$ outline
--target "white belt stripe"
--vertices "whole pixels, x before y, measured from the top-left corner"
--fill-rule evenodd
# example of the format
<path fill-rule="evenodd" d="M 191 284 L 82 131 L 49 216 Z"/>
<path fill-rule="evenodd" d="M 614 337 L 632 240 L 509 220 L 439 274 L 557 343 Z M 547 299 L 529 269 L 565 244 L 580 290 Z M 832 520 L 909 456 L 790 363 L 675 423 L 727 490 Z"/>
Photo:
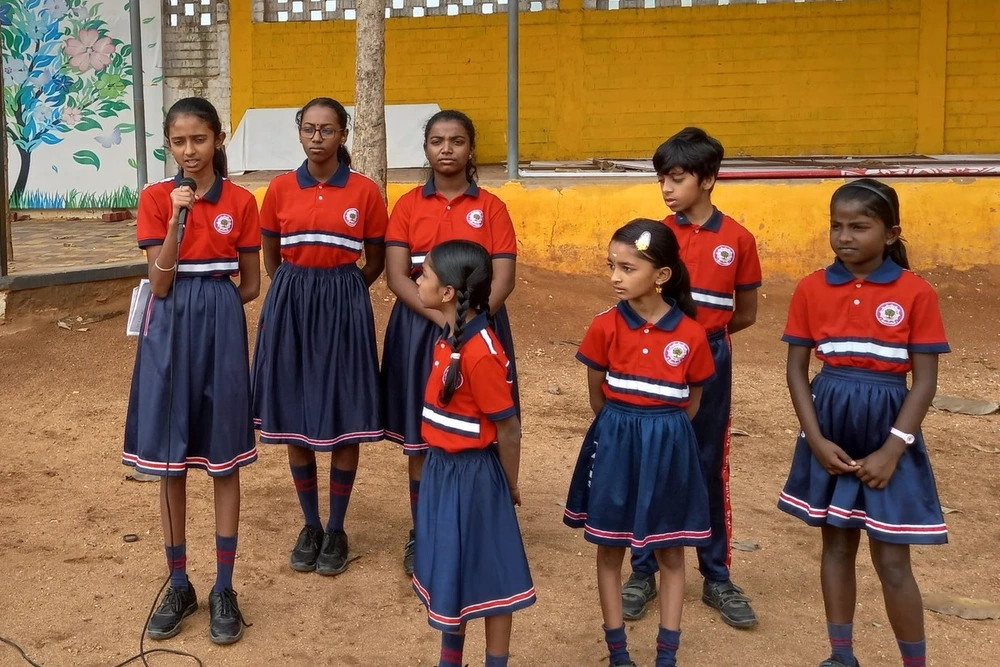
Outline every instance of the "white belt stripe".
<path fill-rule="evenodd" d="M 473 436 L 478 436 L 480 433 L 480 427 L 478 423 L 471 423 L 437 413 L 427 406 L 424 406 L 422 414 L 423 418 L 431 422 L 445 427 L 463 432 Z"/>
<path fill-rule="evenodd" d="M 622 378 L 612 373 L 607 373 L 606 379 L 609 386 L 616 390 L 636 392 L 662 398 L 679 399 L 683 400 L 689 398 L 689 387 L 682 388 L 684 389 L 659 385 L 639 380 Z"/>
<path fill-rule="evenodd" d="M 837 354 L 852 353 L 876 356 L 892 360 L 907 361 L 909 358 L 907 349 L 890 347 L 867 341 L 828 341 L 820 343 L 817 347 L 817 351 L 824 354 Z"/>
<path fill-rule="evenodd" d="M 424 263 L 427 254 L 422 254 L 420 255 L 411 255 L 411 265 L 415 267 L 420 266 Z"/>
<path fill-rule="evenodd" d="M 305 243 L 331 244 L 343 247 L 351 250 L 360 251 L 363 246 L 363 242 L 350 238 L 334 234 L 316 233 L 300 233 L 282 237 L 281 242 L 282 246 Z"/>
<path fill-rule="evenodd" d="M 729 297 L 724 297 L 706 294 L 698 291 L 692 290 L 692 297 L 695 302 L 711 305 L 724 306 L 730 308 L 734 308 L 734 299 Z"/>
<path fill-rule="evenodd" d="M 238 261 L 223 261 L 221 262 L 191 263 L 178 263 L 177 269 L 178 273 L 229 273 L 238 271 L 239 267 Z"/>

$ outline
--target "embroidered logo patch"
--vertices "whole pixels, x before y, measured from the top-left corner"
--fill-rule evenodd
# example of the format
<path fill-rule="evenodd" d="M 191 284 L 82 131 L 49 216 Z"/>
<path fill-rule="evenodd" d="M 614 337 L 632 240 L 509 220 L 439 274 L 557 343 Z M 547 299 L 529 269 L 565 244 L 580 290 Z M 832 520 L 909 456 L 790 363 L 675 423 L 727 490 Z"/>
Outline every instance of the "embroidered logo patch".
<path fill-rule="evenodd" d="M 730 266 L 735 260 L 735 252 L 732 247 L 725 245 L 719 245 L 714 250 L 713 255 L 715 262 L 720 266 Z"/>
<path fill-rule="evenodd" d="M 685 360 L 691 350 L 688 345 L 681 341 L 672 341 L 664 348 L 664 360 L 671 366 L 677 367 Z"/>
<path fill-rule="evenodd" d="M 446 385 L 448 380 L 449 374 L 451 368 L 450 366 L 445 368 L 442 377 L 442 385 Z M 462 386 L 464 382 L 464 379 L 461 373 L 459 372 L 456 386 L 456 390 Z"/>
<path fill-rule="evenodd" d="M 482 210 L 476 209 L 468 213 L 466 219 L 469 225 L 477 229 L 482 227 L 484 223 L 484 214 Z"/>
<path fill-rule="evenodd" d="M 359 220 L 359 213 L 358 209 L 354 208 L 348 208 L 344 213 L 343 218 L 345 222 L 348 226 L 353 227 L 357 225 Z"/>
<path fill-rule="evenodd" d="M 219 214 L 214 221 L 214 229 L 221 234 L 227 235 L 232 231 L 234 224 L 232 216 L 228 214 Z"/>
<path fill-rule="evenodd" d="M 882 325 L 893 327 L 898 325 L 903 321 L 905 313 L 902 307 L 897 302 L 885 302 L 878 306 L 876 310 L 876 318 Z"/>

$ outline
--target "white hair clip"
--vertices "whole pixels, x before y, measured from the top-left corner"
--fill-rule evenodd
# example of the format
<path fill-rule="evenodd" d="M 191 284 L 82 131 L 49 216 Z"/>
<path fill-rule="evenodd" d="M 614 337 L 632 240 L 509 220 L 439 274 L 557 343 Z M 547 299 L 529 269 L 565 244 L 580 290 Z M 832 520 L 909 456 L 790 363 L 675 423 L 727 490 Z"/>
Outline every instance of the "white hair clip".
<path fill-rule="evenodd" d="M 635 244 L 636 248 L 641 252 L 644 252 L 649 249 L 651 241 L 651 233 L 648 231 L 644 231 L 636 241 Z"/>
<path fill-rule="evenodd" d="M 461 357 L 460 353 L 456 352 L 452 352 L 450 356 L 451 360 L 459 360 Z"/>

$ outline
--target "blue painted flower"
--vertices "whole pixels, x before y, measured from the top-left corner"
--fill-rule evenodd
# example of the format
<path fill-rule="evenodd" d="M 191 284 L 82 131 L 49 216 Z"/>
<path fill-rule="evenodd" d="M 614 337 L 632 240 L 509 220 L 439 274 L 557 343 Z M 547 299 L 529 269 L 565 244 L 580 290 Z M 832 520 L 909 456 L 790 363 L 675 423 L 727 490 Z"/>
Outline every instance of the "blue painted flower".
<path fill-rule="evenodd" d="M 5 82 L 12 83 L 16 85 L 23 84 L 28 77 L 29 71 L 24 62 L 20 60 L 11 60 L 3 62 L 3 69 Z"/>

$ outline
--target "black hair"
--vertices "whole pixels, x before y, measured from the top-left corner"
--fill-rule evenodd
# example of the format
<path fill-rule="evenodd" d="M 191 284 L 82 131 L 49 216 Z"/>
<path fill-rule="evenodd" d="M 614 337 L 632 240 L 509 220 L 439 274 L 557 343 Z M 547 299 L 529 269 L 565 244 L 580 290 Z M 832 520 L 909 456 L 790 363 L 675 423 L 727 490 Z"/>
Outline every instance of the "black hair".
<path fill-rule="evenodd" d="M 839 204 L 850 201 L 864 207 L 865 214 L 882 222 L 888 230 L 894 227 L 901 227 L 899 201 L 897 193 L 891 186 L 870 178 L 863 178 L 840 186 L 834 193 L 831 200 L 831 210 Z M 883 257 L 891 258 L 896 264 L 905 269 L 910 268 L 904 240 L 901 235 L 893 243 L 886 245 L 883 251 Z"/>
<path fill-rule="evenodd" d="M 616 231 L 612 237 L 612 242 L 620 242 L 636 248 L 636 252 L 658 269 L 666 267 L 671 269 L 671 277 L 662 287 L 662 297 L 674 300 L 681 311 L 694 319 L 696 312 L 696 304 L 692 298 L 689 274 L 680 256 L 679 244 L 672 230 L 660 221 L 639 218 L 631 221 Z M 648 247 L 642 250 L 636 244 L 645 233 L 649 234 Z"/>
<path fill-rule="evenodd" d="M 466 166 L 466 178 L 471 183 L 477 182 L 478 172 L 474 159 L 474 151 L 476 147 L 476 129 L 470 117 L 461 111 L 450 109 L 439 111 L 430 117 L 425 126 L 424 135 L 424 148 L 426 149 L 431 129 L 436 123 L 446 121 L 454 121 L 460 123 L 466 131 L 468 135 L 470 144 L 470 156 Z"/>
<path fill-rule="evenodd" d="M 455 327 L 450 340 L 453 352 L 447 372 L 446 380 L 439 397 L 442 404 L 447 406 L 458 386 L 460 377 L 460 344 L 470 309 L 480 313 L 489 313 L 489 300 L 493 275 L 490 255 L 483 246 L 471 241 L 453 240 L 436 245 L 428 254 L 425 263 L 429 262 L 441 285 L 454 287 L 456 294 L 457 309 Z"/>
<path fill-rule="evenodd" d="M 306 111 L 316 106 L 323 107 L 333 110 L 344 130 L 347 130 L 350 119 L 345 107 L 338 101 L 328 97 L 319 97 L 313 99 L 308 102 L 296 113 L 295 122 L 297 128 L 301 127 L 301 121 Z M 337 150 L 337 157 L 339 162 L 348 166 L 351 166 L 351 156 L 345 144 L 339 143 Z"/>
<path fill-rule="evenodd" d="M 653 157 L 653 166 L 659 176 L 666 175 L 675 168 L 680 168 L 685 172 L 695 174 L 701 182 L 710 178 L 717 178 L 719 173 L 724 155 L 724 148 L 721 142 L 707 134 L 703 129 L 695 127 L 687 127 L 674 135 L 658 147 Z"/>
<path fill-rule="evenodd" d="M 205 122 L 213 132 L 217 140 L 223 133 L 221 120 L 217 110 L 208 100 L 198 97 L 187 97 L 179 100 L 172 105 L 168 111 L 165 118 L 163 128 L 165 138 L 169 141 L 169 130 L 179 115 L 192 115 Z M 224 177 L 228 176 L 228 162 L 224 147 L 217 146 L 213 158 L 213 169 Z"/>

